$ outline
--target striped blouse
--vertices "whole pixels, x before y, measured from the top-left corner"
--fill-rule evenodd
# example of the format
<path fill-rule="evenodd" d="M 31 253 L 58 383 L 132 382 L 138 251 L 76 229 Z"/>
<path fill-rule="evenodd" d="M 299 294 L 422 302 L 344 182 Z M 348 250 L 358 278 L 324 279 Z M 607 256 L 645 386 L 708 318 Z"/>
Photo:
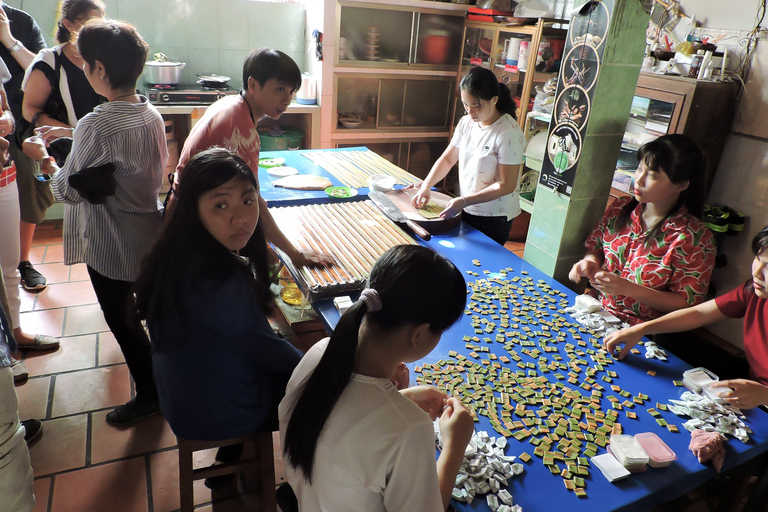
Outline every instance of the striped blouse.
<path fill-rule="evenodd" d="M 158 198 L 168 155 L 162 116 L 143 96 L 142 101 L 137 104 L 119 101 L 102 104 L 80 120 L 74 132 L 72 150 L 64 166 L 53 178 L 53 188 L 56 199 L 65 203 L 64 234 L 64 258 L 67 265 L 84 262 L 100 274 L 114 280 L 133 281 L 138 277 L 141 260 L 151 247 L 162 224 L 162 206 Z M 69 175 L 85 168 L 111 163 L 115 164 L 116 194 L 107 198 L 106 204 L 94 205 L 84 200 L 68 183 Z"/>

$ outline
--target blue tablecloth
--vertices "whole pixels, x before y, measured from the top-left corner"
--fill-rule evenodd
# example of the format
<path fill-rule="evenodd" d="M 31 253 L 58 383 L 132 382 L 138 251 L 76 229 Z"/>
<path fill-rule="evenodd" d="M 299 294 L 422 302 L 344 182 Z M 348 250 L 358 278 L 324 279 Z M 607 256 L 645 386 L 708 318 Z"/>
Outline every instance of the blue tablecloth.
<path fill-rule="evenodd" d="M 368 188 L 358 188 L 358 196 L 344 199 L 330 197 L 323 191 L 312 191 L 296 190 L 273 186 L 274 182 L 281 178 L 270 175 L 265 168 L 259 166 L 258 175 L 261 196 L 268 202 L 269 206 L 293 206 L 305 204 L 312 204 L 360 200 L 367 197 Z M 296 168 L 300 174 L 306 174 L 322 176 L 327 178 L 336 186 L 343 186 L 341 182 L 321 167 L 315 164 L 302 154 L 317 152 L 342 151 L 368 151 L 366 147 L 349 148 L 287 151 L 266 151 L 260 153 L 260 158 L 276 158 L 281 157 L 285 159 L 284 165 Z"/>
<path fill-rule="evenodd" d="M 660 411 L 663 418 L 680 429 L 680 433 L 672 433 L 659 426 L 646 409 L 680 396 L 686 390 L 673 385 L 690 366 L 671 354 L 668 361 L 648 360 L 641 355 L 634 355 L 605 368 L 619 374 L 612 383 L 635 395 L 640 392 L 649 396 L 649 401 L 630 410 L 637 414 L 637 419 L 627 419 L 623 411 L 617 411 L 626 435 L 653 431 L 676 452 L 678 459 L 666 468 L 652 468 L 615 483 L 609 483 L 595 467 L 590 467 L 590 475 L 586 480 L 587 498 L 580 499 L 565 488 L 561 476 L 552 474 L 539 457 L 534 456 L 521 476 L 511 478 L 508 489 L 516 504 L 520 504 L 526 512 L 549 512 L 557 510 L 579 511 L 648 510 L 654 506 L 680 496 L 717 475 L 710 465 L 701 465 L 688 449 L 690 435 L 681 425 L 689 418 L 681 418 L 668 411 Z M 521 276 L 525 270 L 535 283 L 541 280 L 554 289 L 566 293 L 569 304 L 573 303 L 576 294 L 472 228 L 463 224 L 449 232 L 435 236 L 429 242 L 419 241 L 443 254 L 456 264 L 468 281 L 484 278 L 483 269 L 494 273 L 507 268 L 513 269 L 508 277 Z M 768 414 L 759 409 L 746 411 L 748 423 L 754 431 L 746 445 L 730 437 L 727 443 L 725 470 L 743 463 L 768 450 Z M 414 367 L 447 358 L 450 350 L 469 356 L 462 337 L 476 335 L 469 316 L 465 316 L 444 334 L 438 346 L 425 359 L 410 364 L 411 380 L 415 382 Z M 331 331 L 340 318 L 330 299 L 313 304 L 327 328 Z M 505 454 L 514 456 L 524 452 L 532 454 L 535 447 L 526 440 L 520 441 L 510 438 Z M 452 501 L 458 511 L 488 510 L 484 496 L 478 496 L 472 505 Z M 612 408 L 606 396 L 613 395 L 610 385 L 598 378 L 598 382 L 605 387 L 602 403 L 604 412 Z M 475 430 L 484 430 L 493 436 L 497 436 L 486 417 L 481 416 Z M 498 357 L 508 354 L 501 343 L 486 344 Z M 559 353 L 567 362 L 562 343 L 558 343 Z M 524 362 L 536 360 L 526 356 L 516 347 Z M 477 271 L 481 277 L 468 276 L 465 271 Z M 553 371 L 544 375 L 554 382 Z M 576 344 L 569 332 L 567 342 Z M 541 353 L 545 357 L 552 360 L 552 353 Z M 646 373 L 650 370 L 657 372 L 655 378 Z M 481 266 L 472 264 L 475 259 L 480 260 Z"/>

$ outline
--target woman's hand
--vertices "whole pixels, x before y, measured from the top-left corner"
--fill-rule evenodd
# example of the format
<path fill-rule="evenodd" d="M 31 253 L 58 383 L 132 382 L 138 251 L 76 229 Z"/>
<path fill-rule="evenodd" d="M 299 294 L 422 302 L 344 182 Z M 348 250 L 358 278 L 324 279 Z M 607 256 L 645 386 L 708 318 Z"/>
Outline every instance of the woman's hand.
<path fill-rule="evenodd" d="M 0 8 L 0 41 L 4 46 L 9 47 L 15 44 L 15 39 L 12 35 L 10 27 L 10 22 L 7 14 L 3 8 Z"/>
<path fill-rule="evenodd" d="M 425 206 L 429 201 L 431 197 L 431 192 L 429 187 L 425 187 L 424 183 L 419 185 L 419 189 L 417 193 L 413 197 L 411 201 L 412 205 L 417 208 L 421 208 Z"/>
<path fill-rule="evenodd" d="M 6 138 L 12 133 L 14 126 L 14 122 L 12 116 L 9 114 L 4 114 L 0 119 L 0 137 Z"/>
<path fill-rule="evenodd" d="M 447 400 L 444 409 L 439 421 L 440 431 L 442 435 L 444 449 L 454 450 L 463 453 L 466 447 L 471 439 L 474 428 L 474 423 L 471 415 L 462 402 L 457 397 L 452 397 Z"/>
<path fill-rule="evenodd" d="M 721 391 L 717 394 L 728 403 L 741 409 L 750 409 L 762 405 L 768 405 L 768 387 L 756 381 L 744 379 L 729 379 L 731 380 L 715 381 L 709 387 L 713 389 L 730 388 L 729 390 Z"/>
<path fill-rule="evenodd" d="M 299 250 L 294 254 L 290 256 L 291 262 L 298 267 L 304 266 L 317 267 L 326 267 L 334 264 L 335 262 L 332 256 L 324 253 L 313 251 L 303 251 Z"/>
<path fill-rule="evenodd" d="M 429 418 L 433 421 L 440 417 L 448 400 L 448 396 L 436 388 L 431 386 L 421 385 L 404 389 L 399 392 L 417 405 L 431 417 Z"/>
<path fill-rule="evenodd" d="M 603 293 L 615 296 L 620 295 L 631 296 L 630 288 L 635 284 L 611 272 L 603 271 L 597 271 L 590 280 L 590 285 L 595 289 Z"/>
<path fill-rule="evenodd" d="M 622 359 L 629 354 L 631 349 L 641 340 L 643 335 L 641 332 L 637 332 L 634 328 L 627 328 L 612 333 L 606 336 L 603 340 L 603 348 L 607 351 L 612 354 L 620 345 L 624 345 L 617 359 Z"/>
<path fill-rule="evenodd" d="M 569 274 L 569 279 L 574 282 L 579 282 L 582 277 L 585 277 L 591 280 L 600 269 L 600 266 L 594 261 L 584 258 L 574 264 Z"/>
<path fill-rule="evenodd" d="M 34 160 L 41 161 L 49 156 L 48 155 L 45 142 L 39 137 L 33 136 L 24 140 L 22 149 L 25 155 Z"/>
<path fill-rule="evenodd" d="M 56 139 L 63 137 L 73 137 L 73 129 L 69 128 L 53 126 L 42 126 L 35 129 L 35 133 L 45 141 L 46 145 Z"/>
<path fill-rule="evenodd" d="M 445 219 L 452 218 L 460 214 L 466 204 L 466 200 L 462 196 L 454 198 L 449 201 L 444 209 L 440 214 L 440 218 Z"/>

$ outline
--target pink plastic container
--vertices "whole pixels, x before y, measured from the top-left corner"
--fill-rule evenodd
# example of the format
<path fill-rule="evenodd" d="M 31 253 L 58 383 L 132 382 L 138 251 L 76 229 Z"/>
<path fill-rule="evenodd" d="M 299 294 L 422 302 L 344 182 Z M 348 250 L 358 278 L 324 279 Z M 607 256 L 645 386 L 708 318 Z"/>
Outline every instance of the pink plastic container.
<path fill-rule="evenodd" d="M 648 463 L 652 468 L 666 467 L 673 461 L 677 459 L 675 452 L 654 433 L 650 432 L 636 434 L 634 437 L 647 454 L 649 459 Z"/>

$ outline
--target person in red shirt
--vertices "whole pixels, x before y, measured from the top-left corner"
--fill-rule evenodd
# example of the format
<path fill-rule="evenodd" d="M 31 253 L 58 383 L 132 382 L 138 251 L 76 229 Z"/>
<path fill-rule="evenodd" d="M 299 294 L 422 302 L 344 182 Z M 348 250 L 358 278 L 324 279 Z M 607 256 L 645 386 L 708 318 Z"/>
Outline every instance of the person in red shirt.
<path fill-rule="evenodd" d="M 586 240 L 587 255 L 572 267 L 568 277 L 575 282 L 586 276 L 592 287 L 599 292 L 604 309 L 631 325 L 657 318 L 665 313 L 701 303 L 707 291 L 715 260 L 713 235 L 700 219 L 703 210 L 705 157 L 699 147 L 688 136 L 674 134 L 662 136 L 642 146 L 637 153 L 639 164 L 634 177 L 634 196 L 617 200 L 610 206 L 599 224 Z"/>
<path fill-rule="evenodd" d="M 743 336 L 744 340 L 744 348 L 750 369 L 750 379 L 732 379 L 720 381 L 714 386 L 731 389 L 720 393 L 720 396 L 737 407 L 745 409 L 768 404 L 768 225 L 753 238 L 752 247 L 755 257 L 752 264 L 752 277 L 742 285 L 731 291 L 697 306 L 676 311 L 651 321 L 633 326 L 606 336 L 603 343 L 604 348 L 611 353 L 622 344 L 620 359 L 627 355 L 632 347 L 645 335 L 678 332 L 693 329 L 719 321 L 726 318 L 744 318 Z"/>

